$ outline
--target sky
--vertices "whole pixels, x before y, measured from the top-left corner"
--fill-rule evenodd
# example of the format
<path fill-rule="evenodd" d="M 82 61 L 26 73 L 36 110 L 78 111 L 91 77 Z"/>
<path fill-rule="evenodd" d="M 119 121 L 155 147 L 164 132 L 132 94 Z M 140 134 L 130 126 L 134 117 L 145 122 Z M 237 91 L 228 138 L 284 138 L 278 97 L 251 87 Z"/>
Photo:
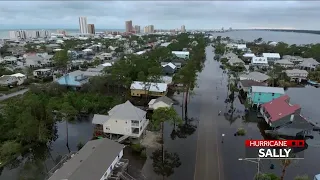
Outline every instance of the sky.
<path fill-rule="evenodd" d="M 125 20 L 132 20 L 134 25 L 139 25 L 143 27 L 147 25 L 154 25 L 156 29 L 180 29 L 181 25 L 185 25 L 187 29 L 218 29 L 231 27 L 234 29 L 265 28 L 301 29 L 320 30 L 320 24 L 317 19 L 320 17 L 320 1 L 253 1 L 217 1 L 213 0 L 201 1 L 192 1 L 188 0 L 182 1 L 163 1 L 159 0 L 151 1 L 138 0 L 134 1 L 77 1 L 15 1 L 0 1 L 0 29 L 31 29 L 35 28 L 58 29 L 79 29 L 79 16 L 86 16 L 88 23 L 95 24 L 96 29 L 125 29 Z"/>

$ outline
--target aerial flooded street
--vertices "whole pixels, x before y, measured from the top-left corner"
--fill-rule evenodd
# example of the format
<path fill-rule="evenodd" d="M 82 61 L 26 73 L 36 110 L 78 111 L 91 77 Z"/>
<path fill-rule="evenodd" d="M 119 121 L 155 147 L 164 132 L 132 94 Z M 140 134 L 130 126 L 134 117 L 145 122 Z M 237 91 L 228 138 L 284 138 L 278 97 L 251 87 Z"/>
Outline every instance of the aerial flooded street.
<path fill-rule="evenodd" d="M 189 129 L 180 129 L 183 135 L 174 135 L 178 129 L 169 124 L 165 124 L 164 133 L 164 148 L 170 152 L 178 154 L 181 161 L 181 166 L 173 171 L 175 173 L 168 178 L 174 180 L 228 180 L 240 179 L 247 180 L 252 179 L 257 172 L 257 165 L 254 163 L 237 160 L 244 157 L 245 153 L 245 148 L 244 141 L 247 139 L 263 139 L 261 128 L 266 125 L 260 122 L 256 115 L 247 119 L 243 119 L 244 111 L 244 107 L 236 97 L 233 106 L 236 110 L 232 115 L 228 114 L 230 104 L 225 103 L 225 100 L 228 96 L 228 77 L 220 67 L 220 63 L 212 59 L 214 55 L 212 46 L 206 48 L 206 59 L 205 66 L 202 72 L 198 74 L 197 86 L 190 98 L 188 106 L 188 111 L 186 124 Z M 293 103 L 297 103 L 301 105 L 302 109 L 302 115 L 320 123 L 318 119 L 320 115 L 319 106 L 320 98 L 319 94 L 320 90 L 313 87 L 306 87 L 304 88 L 289 88 L 286 92 L 290 97 Z M 320 173 L 319 165 L 320 153 L 320 146 L 314 146 L 310 145 L 304 152 L 305 159 L 297 161 L 290 165 L 287 169 L 285 180 L 292 180 L 297 175 L 302 175 L 306 174 L 310 177 Z M 92 138 L 93 132 L 93 127 L 90 119 L 69 123 L 69 144 L 71 151 L 76 151 L 78 142 L 85 143 Z M 53 142 L 49 157 L 45 160 L 47 168 L 51 169 L 58 160 L 64 155 L 68 153 L 66 145 L 66 131 L 65 122 L 58 122 L 57 127 L 58 138 Z M 280 175 L 282 168 L 280 161 L 263 160 L 260 167 L 261 172 L 271 172 L 275 174 Z M 18 180 L 20 167 L 5 167 L 0 176 L 0 180 Z M 173 95 L 174 99 L 180 102 L 175 108 L 179 114 L 183 114 L 181 105 L 182 97 L 182 93 Z M 147 162 L 142 169 L 147 174 L 152 174 L 152 160 L 148 157 Z M 247 132 L 245 136 L 233 136 L 239 127 L 243 127 Z M 273 40 L 277 41 L 279 36 L 285 33 L 273 32 L 267 32 L 275 35 Z M 149 180 L 154 180 L 163 179 L 155 176 L 146 178 Z M 264 38 L 263 33 L 258 33 L 253 39 L 260 37 Z M 240 34 L 234 37 L 242 37 L 243 32 L 234 32 Z M 275 165 L 275 169 L 270 169 L 271 162 Z M 248 36 L 252 36 L 252 33 L 247 33 Z M 316 35 L 305 35 L 308 36 L 314 36 L 320 38 Z M 293 33 L 298 37 L 299 33 Z M 296 40 L 294 43 L 300 44 Z M 217 114 L 221 111 L 221 115 Z"/>

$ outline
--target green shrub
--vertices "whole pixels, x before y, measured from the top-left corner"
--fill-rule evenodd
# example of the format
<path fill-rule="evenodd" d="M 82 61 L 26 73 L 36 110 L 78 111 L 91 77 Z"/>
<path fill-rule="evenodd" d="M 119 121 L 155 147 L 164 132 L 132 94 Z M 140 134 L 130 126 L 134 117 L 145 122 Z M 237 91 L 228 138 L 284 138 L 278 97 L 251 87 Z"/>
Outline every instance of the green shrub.
<path fill-rule="evenodd" d="M 238 128 L 237 133 L 237 135 L 242 136 L 244 136 L 246 134 L 246 130 L 243 128 Z"/>
<path fill-rule="evenodd" d="M 9 91 L 10 88 L 6 86 L 0 86 L 0 91 Z"/>
<path fill-rule="evenodd" d="M 141 153 L 143 151 L 144 147 L 142 146 L 140 145 L 142 144 L 137 143 L 139 144 L 131 144 L 132 151 L 134 152 Z"/>

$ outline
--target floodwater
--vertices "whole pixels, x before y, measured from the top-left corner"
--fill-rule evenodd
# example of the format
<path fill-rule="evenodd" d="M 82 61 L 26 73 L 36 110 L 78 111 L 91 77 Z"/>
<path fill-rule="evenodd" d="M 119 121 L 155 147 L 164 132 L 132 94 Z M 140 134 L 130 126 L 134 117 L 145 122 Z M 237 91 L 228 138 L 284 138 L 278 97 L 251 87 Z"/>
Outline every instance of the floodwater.
<path fill-rule="evenodd" d="M 236 110 L 232 116 L 226 115 L 223 121 L 217 114 L 213 119 L 217 121 L 220 141 L 224 141 L 220 146 L 221 152 L 222 166 L 225 180 L 241 179 L 252 179 L 257 172 L 257 164 L 250 162 L 240 161 L 237 159 L 245 157 L 245 150 L 244 141 L 251 138 L 256 139 L 264 139 L 259 127 L 265 126 L 265 123 L 254 116 L 245 122 L 242 118 L 244 114 L 244 107 L 236 97 L 233 105 Z M 199 76 L 199 88 L 195 88 L 195 94 L 191 99 L 189 107 L 189 117 L 199 118 L 199 106 L 201 98 L 197 98 L 205 93 L 205 89 L 201 88 L 201 84 L 213 84 L 211 88 L 217 88 L 216 94 L 212 94 L 212 96 L 207 98 L 217 102 L 212 110 L 217 112 L 221 110 L 222 114 L 227 113 L 230 108 L 230 104 L 223 103 L 227 96 L 227 87 L 228 81 L 226 77 L 222 75 L 222 71 L 219 67 L 219 63 L 213 60 L 212 47 L 207 47 L 206 51 L 207 55 L 207 60 L 205 68 Z M 167 134 L 165 142 L 166 148 L 179 154 L 182 164 L 169 179 L 181 179 L 190 180 L 195 178 L 193 176 L 195 160 L 197 132 L 190 136 L 184 139 L 171 140 L 169 134 L 171 127 L 166 127 Z M 289 88 L 286 93 L 291 97 L 291 103 L 299 103 L 302 107 L 302 114 L 312 120 L 316 121 L 320 114 L 317 110 L 317 104 L 320 102 L 319 89 L 312 87 L 304 88 Z M 292 179 L 296 176 L 306 174 L 310 177 L 320 173 L 319 166 L 320 152 L 320 148 L 310 146 L 304 153 L 305 160 L 294 161 L 287 169 L 285 179 Z M 260 171 L 274 173 L 280 176 L 282 169 L 280 161 L 263 160 L 260 164 Z M 233 136 L 239 127 L 243 127 L 248 132 L 244 137 Z M 275 169 L 271 170 L 270 167 L 271 163 L 275 165 Z M 221 137 L 223 133 L 225 136 Z"/>
<path fill-rule="evenodd" d="M 213 36 L 217 36 L 228 37 L 235 40 L 240 40 L 242 39 L 246 41 L 252 41 L 261 37 L 264 41 L 269 42 L 267 41 L 284 42 L 290 44 L 308 44 L 313 43 L 315 44 L 320 42 L 320 35 L 314 34 L 305 33 L 285 32 L 265 31 L 259 31 L 248 30 L 244 31 L 234 31 L 222 33 L 214 33 Z"/>

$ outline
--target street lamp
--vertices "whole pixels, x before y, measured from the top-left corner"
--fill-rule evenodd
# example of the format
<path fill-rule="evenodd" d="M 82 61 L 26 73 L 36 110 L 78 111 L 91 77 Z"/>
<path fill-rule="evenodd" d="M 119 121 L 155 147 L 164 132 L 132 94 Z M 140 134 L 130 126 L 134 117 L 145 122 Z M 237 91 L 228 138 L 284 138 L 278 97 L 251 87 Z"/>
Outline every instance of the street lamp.
<path fill-rule="evenodd" d="M 254 161 L 250 159 L 242 158 L 237 159 L 240 161 L 246 161 L 254 163 L 258 164 L 257 165 L 257 174 L 260 174 L 260 158 L 257 159 L 257 161 Z"/>

